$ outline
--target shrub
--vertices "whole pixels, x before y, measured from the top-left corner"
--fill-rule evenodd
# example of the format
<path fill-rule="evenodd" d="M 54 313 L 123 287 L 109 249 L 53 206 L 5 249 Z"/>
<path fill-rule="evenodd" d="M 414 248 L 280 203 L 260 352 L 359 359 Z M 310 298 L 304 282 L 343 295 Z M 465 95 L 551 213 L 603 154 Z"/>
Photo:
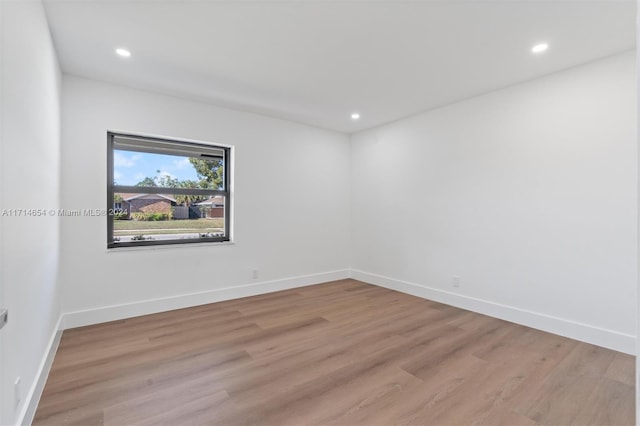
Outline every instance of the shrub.
<path fill-rule="evenodd" d="M 151 216 L 152 217 L 148 220 L 156 221 L 160 221 L 169 220 L 171 215 L 168 213 L 152 213 Z"/>
<path fill-rule="evenodd" d="M 144 221 L 148 220 L 148 215 L 145 213 L 140 212 L 136 212 L 131 214 L 131 218 L 134 220 L 139 221 Z"/>
<path fill-rule="evenodd" d="M 144 236 L 143 234 L 138 234 L 140 235 L 135 235 L 131 237 L 131 241 L 139 241 L 148 240 L 152 240 L 153 238 L 149 236 L 149 237 Z"/>
<path fill-rule="evenodd" d="M 210 232 L 206 233 L 200 233 L 200 238 L 204 238 L 219 237 L 223 236 L 223 233 L 213 233 Z"/>
<path fill-rule="evenodd" d="M 145 221 L 161 221 L 168 220 L 172 219 L 172 213 L 162 213 L 160 212 L 152 213 L 136 212 L 131 214 L 132 220 Z"/>
<path fill-rule="evenodd" d="M 121 211 L 123 212 L 118 212 L 114 213 L 114 220 L 124 220 L 128 219 L 128 213 L 125 211 Z"/>

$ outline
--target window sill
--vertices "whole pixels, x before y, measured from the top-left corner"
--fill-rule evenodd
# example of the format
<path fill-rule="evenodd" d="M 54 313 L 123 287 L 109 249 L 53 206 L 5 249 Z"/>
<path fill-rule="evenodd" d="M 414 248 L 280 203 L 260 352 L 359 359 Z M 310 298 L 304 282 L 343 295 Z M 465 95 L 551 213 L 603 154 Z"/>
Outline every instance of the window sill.
<path fill-rule="evenodd" d="M 104 249 L 108 253 L 112 253 L 136 251 L 158 250 L 175 249 L 179 249 L 181 250 L 186 248 L 201 247 L 211 247 L 230 246 L 235 245 L 235 241 L 225 241 L 221 242 L 200 242 L 177 244 L 155 245 L 138 246 L 138 247 L 133 246 L 110 248 Z"/>

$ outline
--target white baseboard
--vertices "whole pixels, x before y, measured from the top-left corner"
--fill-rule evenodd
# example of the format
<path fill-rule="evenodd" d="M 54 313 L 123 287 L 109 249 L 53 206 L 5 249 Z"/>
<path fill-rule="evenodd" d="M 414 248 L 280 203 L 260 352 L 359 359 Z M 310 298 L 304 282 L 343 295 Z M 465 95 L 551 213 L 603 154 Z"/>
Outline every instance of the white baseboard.
<path fill-rule="evenodd" d="M 16 425 L 31 425 L 33 421 L 36 411 L 38 405 L 56 353 L 61 339 L 62 333 L 61 327 L 62 319 L 62 315 L 60 315 L 49 342 L 33 382 L 26 396 L 25 402 L 21 411 L 18 416 Z"/>
<path fill-rule="evenodd" d="M 556 334 L 633 355 L 636 353 L 636 336 L 622 333 L 566 319 L 517 308 L 467 296 L 449 292 L 358 270 L 352 270 L 352 278 L 367 283 L 387 288 L 464 309 Z"/>
<path fill-rule="evenodd" d="M 343 279 L 350 278 L 351 273 L 349 269 L 294 277 L 245 285 L 229 287 L 208 291 L 148 300 L 125 304 L 109 306 L 86 310 L 64 313 L 61 325 L 62 329 L 73 328 L 172 310 L 184 308 L 233 299 L 262 294 Z"/>

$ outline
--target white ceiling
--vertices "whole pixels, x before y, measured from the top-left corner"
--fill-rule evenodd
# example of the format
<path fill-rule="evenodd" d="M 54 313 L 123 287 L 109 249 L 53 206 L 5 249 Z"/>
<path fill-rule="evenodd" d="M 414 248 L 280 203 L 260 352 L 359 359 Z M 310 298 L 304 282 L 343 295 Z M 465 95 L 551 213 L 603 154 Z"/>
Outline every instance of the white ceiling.
<path fill-rule="evenodd" d="M 348 133 L 379 125 L 416 113 L 635 47 L 635 1 L 356 1 L 177 1 L 139 0 L 135 1 L 47 0 L 45 5 L 63 72 L 113 82 L 291 120 Z M 544 55 L 531 55 L 531 45 L 546 40 L 551 47 Z M 130 49 L 134 56 L 124 60 L 113 53 L 116 46 Z M 355 123 L 349 117 L 356 110 L 363 117 Z"/>

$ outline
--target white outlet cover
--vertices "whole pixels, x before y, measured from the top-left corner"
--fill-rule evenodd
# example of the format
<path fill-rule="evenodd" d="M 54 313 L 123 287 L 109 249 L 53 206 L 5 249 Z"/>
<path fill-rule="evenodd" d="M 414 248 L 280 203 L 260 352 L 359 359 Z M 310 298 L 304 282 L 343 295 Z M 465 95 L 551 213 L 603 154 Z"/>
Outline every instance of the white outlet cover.
<path fill-rule="evenodd" d="M 452 276 L 452 280 L 451 280 L 453 288 L 454 287 L 460 287 L 460 277 L 458 276 Z"/>

